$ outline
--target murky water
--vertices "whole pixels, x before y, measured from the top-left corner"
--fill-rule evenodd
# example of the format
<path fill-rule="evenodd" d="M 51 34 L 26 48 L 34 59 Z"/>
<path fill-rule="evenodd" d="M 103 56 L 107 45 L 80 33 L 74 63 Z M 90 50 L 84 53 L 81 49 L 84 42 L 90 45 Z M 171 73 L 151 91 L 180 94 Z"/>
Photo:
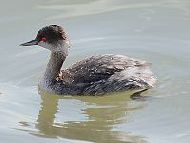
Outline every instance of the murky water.
<path fill-rule="evenodd" d="M 1 70 L 0 79 L 0 142 L 7 143 L 17 142 L 22 143 L 40 143 L 44 142 L 53 143 L 63 142 L 74 143 L 78 142 L 87 143 L 91 142 L 104 143 L 117 143 L 121 142 L 136 143 L 190 143 L 190 94 L 190 62 L 190 2 L 187 0 L 161 0 L 157 1 L 149 0 L 83 0 L 20 0 L 14 1 L 8 0 L 1 2 L 0 10 L 0 40 L 1 44 L 0 63 Z M 109 53 L 122 54 L 137 58 L 144 59 L 153 63 L 152 69 L 156 74 L 158 78 L 158 84 L 154 89 L 144 94 L 150 98 L 148 98 L 143 101 L 135 101 L 130 99 L 128 94 L 123 95 L 100 97 L 67 97 L 55 96 L 39 93 L 37 87 L 38 80 L 46 65 L 48 58 L 49 52 L 39 47 L 18 47 L 19 44 L 35 37 L 37 30 L 43 26 L 50 24 L 58 24 L 64 26 L 69 35 L 73 46 L 70 50 L 69 56 L 63 67 L 67 67 L 73 63 L 88 56 L 98 54 Z"/>

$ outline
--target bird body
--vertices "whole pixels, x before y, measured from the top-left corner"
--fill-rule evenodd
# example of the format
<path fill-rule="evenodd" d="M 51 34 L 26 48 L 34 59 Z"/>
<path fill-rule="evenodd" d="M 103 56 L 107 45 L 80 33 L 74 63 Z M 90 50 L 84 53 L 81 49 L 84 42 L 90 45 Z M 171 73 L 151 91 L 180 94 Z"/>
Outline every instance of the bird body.
<path fill-rule="evenodd" d="M 66 35 L 63 29 L 60 26 L 53 25 L 45 27 L 40 30 L 35 40 L 20 45 L 25 46 L 34 45 L 34 41 L 36 40 L 36 44 L 41 46 L 51 51 L 51 56 L 44 75 L 40 81 L 39 84 L 40 89 L 58 94 L 69 95 L 102 95 L 108 93 L 116 92 L 120 91 L 137 90 L 142 90 L 151 88 L 156 83 L 156 79 L 150 69 L 150 64 L 145 61 L 131 58 L 121 55 L 116 55 L 110 54 L 93 56 L 85 59 L 76 63 L 69 68 L 61 70 L 63 62 L 64 62 L 68 54 L 68 49 L 69 43 Z"/>

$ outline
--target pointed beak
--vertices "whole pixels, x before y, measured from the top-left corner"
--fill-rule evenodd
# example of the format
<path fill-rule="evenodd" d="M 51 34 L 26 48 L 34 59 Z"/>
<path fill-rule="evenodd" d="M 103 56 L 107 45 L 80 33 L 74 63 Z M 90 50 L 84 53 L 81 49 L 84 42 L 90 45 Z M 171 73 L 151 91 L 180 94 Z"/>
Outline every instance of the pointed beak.
<path fill-rule="evenodd" d="M 20 46 L 28 46 L 37 45 L 38 43 L 39 42 L 35 39 L 36 40 L 32 40 L 28 42 L 20 44 Z"/>

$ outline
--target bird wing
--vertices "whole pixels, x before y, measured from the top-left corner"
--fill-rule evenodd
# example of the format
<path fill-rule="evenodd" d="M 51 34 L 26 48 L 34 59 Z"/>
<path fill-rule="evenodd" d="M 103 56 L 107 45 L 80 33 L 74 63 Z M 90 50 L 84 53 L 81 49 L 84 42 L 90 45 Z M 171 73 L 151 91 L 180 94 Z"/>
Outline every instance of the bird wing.
<path fill-rule="evenodd" d="M 149 64 L 145 61 L 139 60 L 120 55 L 100 55 L 96 56 L 93 56 L 76 63 L 69 68 L 61 72 L 60 78 L 64 80 L 62 81 L 76 83 L 76 84 L 81 83 L 90 83 L 98 81 L 107 79 L 117 72 L 121 72 L 121 71 L 126 69 L 130 67 L 141 67 L 146 66 Z"/>

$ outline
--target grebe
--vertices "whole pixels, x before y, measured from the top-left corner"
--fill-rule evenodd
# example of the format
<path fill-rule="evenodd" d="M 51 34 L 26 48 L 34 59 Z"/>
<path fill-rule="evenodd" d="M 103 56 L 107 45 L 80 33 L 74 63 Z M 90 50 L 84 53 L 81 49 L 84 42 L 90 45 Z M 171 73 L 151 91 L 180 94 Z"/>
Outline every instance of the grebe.
<path fill-rule="evenodd" d="M 64 30 L 61 26 L 53 25 L 44 27 L 39 30 L 37 35 L 35 39 L 29 42 L 21 44 L 21 46 L 27 46 L 38 45 L 51 51 L 51 56 L 45 72 L 42 78 L 39 83 L 39 88 L 49 92 L 52 92 L 56 94 L 71 95 L 102 95 L 106 93 L 131 90 L 145 91 L 153 86 L 156 80 L 153 74 L 149 68 L 149 62 L 139 60 L 131 58 L 121 55 L 115 55 L 109 54 L 93 56 L 76 63 L 71 67 L 65 70 L 61 70 L 62 65 L 68 55 L 68 49 L 70 46 L 69 40 Z"/>

